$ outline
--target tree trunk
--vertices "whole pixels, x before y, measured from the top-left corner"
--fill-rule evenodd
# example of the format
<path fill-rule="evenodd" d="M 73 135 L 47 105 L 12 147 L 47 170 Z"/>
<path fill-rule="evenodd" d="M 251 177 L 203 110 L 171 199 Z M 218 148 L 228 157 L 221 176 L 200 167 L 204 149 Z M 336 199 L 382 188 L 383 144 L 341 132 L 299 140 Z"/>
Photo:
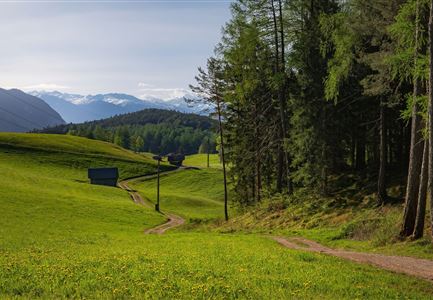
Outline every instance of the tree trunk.
<path fill-rule="evenodd" d="M 357 139 L 356 144 L 356 170 L 359 171 L 365 169 L 365 163 L 366 165 L 365 158 L 365 149 L 366 151 L 365 144 L 365 133 L 362 128 L 361 131 Z"/>
<path fill-rule="evenodd" d="M 207 143 L 207 168 L 211 167 L 210 166 L 210 139 L 208 136 Z"/>
<path fill-rule="evenodd" d="M 320 181 L 321 191 L 322 195 L 325 196 L 328 194 L 328 164 L 327 157 L 328 159 L 327 151 L 327 147 L 326 140 L 322 138 L 321 145 L 321 183 Z M 325 108 L 324 106 L 320 115 L 321 121 L 321 129 L 320 127 L 321 132 L 326 132 L 327 128 L 326 129 L 327 122 L 326 124 L 327 116 L 327 112 L 326 105 Z"/>
<path fill-rule="evenodd" d="M 426 207 L 426 201 L 428 181 L 429 152 L 429 145 L 428 141 L 424 141 L 423 157 L 421 175 L 418 196 L 418 202 L 416 218 L 415 227 L 413 234 L 413 239 L 418 239 L 422 237 L 424 232 L 425 217 Z"/>
<path fill-rule="evenodd" d="M 394 162 L 397 169 L 401 171 L 403 169 L 402 167 L 404 160 L 404 153 L 403 149 L 405 141 L 404 128 L 402 124 L 400 123 L 399 122 L 399 127 L 397 141 L 395 144 L 396 149 L 395 150 L 395 158 Z"/>
<path fill-rule="evenodd" d="M 284 32 L 282 12 L 282 5 L 281 0 L 278 0 L 279 12 L 279 29 L 278 24 L 274 0 L 271 0 L 272 15 L 273 19 L 275 50 L 275 74 L 282 76 L 282 82 L 278 78 L 278 95 L 279 109 L 278 107 L 280 122 L 280 138 L 278 150 L 278 159 L 277 182 L 277 191 L 282 193 L 284 181 L 287 185 L 287 192 L 292 193 L 292 187 L 290 175 L 290 158 L 288 153 L 285 148 L 285 143 L 287 139 L 287 131 L 286 94 L 286 89 L 287 85 L 286 80 L 284 49 Z M 281 46 L 281 56 L 279 50 Z M 284 177 L 284 171 L 286 171 L 286 175 Z M 280 39 L 278 38 L 278 34 L 280 34 Z"/>
<path fill-rule="evenodd" d="M 416 217 L 419 186 L 422 158 L 423 146 L 421 128 L 421 116 L 419 115 L 420 109 L 419 104 L 415 100 L 412 110 L 411 141 L 409 163 L 404 212 L 402 226 L 400 234 L 403 238 L 412 235 L 414 229 Z M 417 16 L 415 38 L 415 64 L 418 58 L 419 38 L 419 1 L 417 1 Z M 420 96 L 420 82 L 418 78 L 414 78 L 414 90 L 413 95 L 415 99 Z"/>
<path fill-rule="evenodd" d="M 224 209 L 225 219 L 227 222 L 229 218 L 228 213 L 228 200 L 227 179 L 226 171 L 225 158 L 224 147 L 223 130 L 222 121 L 220 100 L 217 100 L 217 106 L 218 120 L 220 136 L 221 142 L 220 140 L 221 155 L 221 159 L 223 168 L 224 188 Z"/>
<path fill-rule="evenodd" d="M 404 129 L 404 134 L 405 138 L 404 140 L 405 142 L 404 147 L 404 151 L 403 170 L 406 174 L 407 177 L 407 174 L 409 163 L 410 150 L 411 136 L 411 126 L 407 125 Z"/>
<path fill-rule="evenodd" d="M 271 5 L 273 21 L 273 25 L 275 49 L 275 61 L 274 74 L 280 74 L 279 57 L 280 57 L 279 52 L 278 26 L 277 21 L 276 11 L 275 9 L 274 0 L 271 0 Z M 283 183 L 284 169 L 284 150 L 282 145 L 283 141 L 282 139 L 278 144 L 277 151 L 278 151 L 277 156 L 277 182 L 276 187 L 278 192 L 282 192 Z M 281 106 L 279 110 L 280 116 L 280 120 L 279 137 L 281 140 L 284 136 L 284 127 L 282 123 L 283 119 L 282 120 Z M 278 96 L 280 99 L 280 94 Z"/>
<path fill-rule="evenodd" d="M 287 119 L 288 121 L 287 112 L 287 107 L 286 103 L 287 99 L 287 85 L 288 87 L 286 70 L 285 53 L 285 49 L 284 28 L 283 17 L 282 0 L 278 0 L 279 8 L 279 14 L 281 46 L 281 72 L 283 76 L 283 83 L 280 87 L 279 99 L 280 105 L 280 112 L 282 125 L 283 137 L 283 150 L 285 154 L 286 173 L 286 177 L 287 191 L 290 195 L 293 191 L 292 182 L 290 174 L 291 158 L 289 153 L 285 147 L 285 142 L 288 138 L 288 132 Z"/>
<path fill-rule="evenodd" d="M 256 185 L 257 201 L 260 202 L 261 200 L 262 178 L 261 180 L 261 162 L 260 153 L 256 154 L 259 156 L 256 165 L 256 175 L 257 181 Z"/>
<path fill-rule="evenodd" d="M 379 159 L 380 163 L 379 163 L 378 188 L 377 194 L 378 200 L 378 205 L 382 205 L 386 202 L 387 198 L 386 183 L 386 171 L 387 157 L 387 153 L 386 132 L 387 134 L 386 125 L 386 109 L 384 104 L 381 99 L 380 108 L 380 134 Z"/>
<path fill-rule="evenodd" d="M 255 154 L 256 164 L 255 169 L 256 167 L 255 176 L 256 180 L 255 184 L 256 190 L 255 189 L 256 197 L 257 201 L 260 202 L 261 200 L 262 179 L 261 176 L 261 149 L 260 138 L 261 134 L 259 126 L 258 110 L 257 105 L 257 101 L 255 101 L 254 106 L 254 111 L 255 133 L 255 138 L 257 142 L 255 145 Z"/>
<path fill-rule="evenodd" d="M 405 205 L 401 236 L 410 236 L 413 232 L 415 224 L 417 210 L 421 168 L 422 166 L 423 145 L 421 129 L 421 118 L 419 115 L 419 108 L 417 104 L 415 104 L 413 109 L 411 135 L 411 145 L 410 152 L 408 173 L 406 190 Z"/>
<path fill-rule="evenodd" d="M 355 135 L 356 134 L 352 133 L 351 142 L 351 169 L 354 170 L 356 169 L 356 158 L 355 160 L 356 154 L 356 140 Z"/>
<path fill-rule="evenodd" d="M 428 192 L 430 200 L 431 226 L 432 230 L 431 234 L 433 237 L 433 0 L 431 0 L 430 12 L 429 27 L 429 54 L 430 59 L 429 64 L 429 94 L 428 117 L 429 141 L 429 156 L 428 179 Z"/>

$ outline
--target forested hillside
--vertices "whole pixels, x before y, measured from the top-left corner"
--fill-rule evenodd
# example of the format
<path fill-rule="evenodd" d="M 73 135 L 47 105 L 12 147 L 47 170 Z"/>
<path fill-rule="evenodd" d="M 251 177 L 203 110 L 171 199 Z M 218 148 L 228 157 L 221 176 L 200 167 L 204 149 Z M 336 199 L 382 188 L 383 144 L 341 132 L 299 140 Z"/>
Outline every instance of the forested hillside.
<path fill-rule="evenodd" d="M 190 154 L 207 151 L 207 147 L 211 147 L 211 152 L 215 151 L 215 140 L 214 136 L 215 128 L 215 122 L 211 118 L 192 114 L 186 114 L 174 111 L 155 109 L 147 109 L 142 111 L 119 115 L 105 119 L 78 124 L 68 124 L 46 129 L 41 132 L 48 133 L 67 134 L 85 137 L 99 140 L 112 142 L 124 148 L 133 150 L 137 152 L 148 152 L 166 154 L 172 152 L 181 152 L 186 154 Z"/>
<path fill-rule="evenodd" d="M 205 101 L 217 104 L 221 118 L 226 163 L 230 165 L 230 174 L 237 196 L 234 200 L 244 206 L 253 205 L 276 194 L 290 195 L 303 187 L 324 196 L 348 186 L 340 182 L 375 183 L 376 205 L 381 206 L 396 200 L 388 196 L 391 181 L 399 181 L 406 188 L 404 215 L 402 219 L 401 236 L 422 237 L 426 210 L 427 184 L 432 188 L 433 158 L 428 136 L 433 137 L 431 127 L 433 82 L 429 65 L 429 52 L 432 48 L 429 38 L 429 18 L 431 1 L 421 0 L 293 0 L 239 1 L 232 4 L 232 19 L 225 25 L 221 42 L 216 46 L 215 56 L 208 60 L 207 68 L 200 69 L 195 84 L 190 87 Z"/>

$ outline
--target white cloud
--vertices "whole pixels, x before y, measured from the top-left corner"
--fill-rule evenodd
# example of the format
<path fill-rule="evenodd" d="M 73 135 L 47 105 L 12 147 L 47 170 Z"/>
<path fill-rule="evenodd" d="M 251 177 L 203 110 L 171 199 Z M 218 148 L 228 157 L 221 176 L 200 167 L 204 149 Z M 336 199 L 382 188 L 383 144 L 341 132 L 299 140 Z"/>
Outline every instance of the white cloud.
<path fill-rule="evenodd" d="M 43 83 L 39 84 L 22 87 L 22 89 L 27 90 L 42 90 L 46 91 L 65 90 L 70 89 L 70 87 L 56 84 L 52 83 Z"/>
<path fill-rule="evenodd" d="M 142 88 L 144 89 L 140 89 L 140 98 L 145 99 L 152 98 L 156 98 L 164 100 L 171 100 L 171 99 L 183 97 L 191 94 L 191 91 L 183 88 Z"/>
<path fill-rule="evenodd" d="M 154 87 L 154 85 L 141 82 L 139 82 L 138 85 L 139 88 L 150 88 Z"/>
<path fill-rule="evenodd" d="M 118 3 L 100 3 L 93 1 L 87 5 L 80 3 L 49 5 L 29 2 L 25 5 L 11 3 L 0 8 L 0 33 L 4 47 L 0 47 L 0 81 L 5 85 L 30 89 L 65 90 L 72 93 L 85 94 L 120 92 L 137 95 L 145 94 L 154 95 L 162 95 L 168 98 L 179 95 L 177 88 L 172 91 L 150 90 L 141 92 L 140 89 L 150 89 L 164 87 L 187 87 L 197 73 L 196 67 L 205 64 L 207 58 L 220 38 L 221 27 L 230 17 L 229 3 L 225 1 L 217 1 L 204 5 L 195 1 L 139 1 L 141 4 L 121 3 L 123 1 L 105 1 Z"/>

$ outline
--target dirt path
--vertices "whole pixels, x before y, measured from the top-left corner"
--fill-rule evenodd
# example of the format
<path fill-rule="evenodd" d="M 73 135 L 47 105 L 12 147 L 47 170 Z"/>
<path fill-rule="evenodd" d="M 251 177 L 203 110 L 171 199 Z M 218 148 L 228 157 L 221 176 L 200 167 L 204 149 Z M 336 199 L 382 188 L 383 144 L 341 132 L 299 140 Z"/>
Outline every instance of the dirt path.
<path fill-rule="evenodd" d="M 415 276 L 426 279 L 433 282 L 433 261 L 431 260 L 400 256 L 390 256 L 370 253 L 354 252 L 345 250 L 333 249 L 323 246 L 316 242 L 302 238 L 292 238 L 288 239 L 281 237 L 271 237 L 276 241 L 285 247 L 293 249 L 319 253 L 321 253 L 338 257 L 353 261 L 359 263 L 363 263 L 372 265 L 395 272 Z"/>
<path fill-rule="evenodd" d="M 169 214 L 161 212 L 165 216 L 169 219 L 164 223 L 153 228 L 148 229 L 143 233 L 148 234 L 164 234 L 167 230 L 183 225 L 186 221 L 181 217 L 174 214 Z M 131 197 L 134 202 L 139 205 L 142 205 L 146 207 L 154 209 L 153 204 L 146 200 L 136 191 L 130 188 L 128 184 L 130 181 L 137 180 L 141 180 L 144 178 L 149 178 L 153 176 L 145 176 L 119 182 L 119 187 L 127 191 Z"/>
<path fill-rule="evenodd" d="M 172 214 L 165 214 L 166 217 L 168 217 L 168 221 L 165 223 L 153 228 L 151 228 L 145 231 L 145 234 L 164 234 L 167 230 L 183 225 L 185 222 L 185 220 L 179 216 Z"/>
<path fill-rule="evenodd" d="M 144 200 L 139 193 L 132 189 L 128 186 L 128 181 L 121 181 L 123 182 L 119 182 L 119 187 L 127 191 L 131 197 L 133 201 L 137 204 L 142 205 L 146 207 L 151 208 L 152 207 L 149 202 Z"/>

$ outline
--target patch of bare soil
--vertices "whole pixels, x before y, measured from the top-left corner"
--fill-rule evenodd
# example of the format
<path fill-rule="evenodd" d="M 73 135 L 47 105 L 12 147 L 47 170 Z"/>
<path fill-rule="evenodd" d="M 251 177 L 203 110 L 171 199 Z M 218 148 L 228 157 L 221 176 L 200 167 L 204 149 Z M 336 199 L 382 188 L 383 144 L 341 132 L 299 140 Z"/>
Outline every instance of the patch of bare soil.
<path fill-rule="evenodd" d="M 359 263 L 369 264 L 377 267 L 395 272 L 414 276 L 428 280 L 433 282 L 433 261 L 431 260 L 400 256 L 390 256 L 378 254 L 358 252 L 336 249 L 332 249 L 319 244 L 319 243 L 303 238 L 292 238 L 288 239 L 281 237 L 271 237 L 276 241 L 285 247 L 292 249 L 312 252 L 321 253 L 338 257 L 353 261 Z"/>

